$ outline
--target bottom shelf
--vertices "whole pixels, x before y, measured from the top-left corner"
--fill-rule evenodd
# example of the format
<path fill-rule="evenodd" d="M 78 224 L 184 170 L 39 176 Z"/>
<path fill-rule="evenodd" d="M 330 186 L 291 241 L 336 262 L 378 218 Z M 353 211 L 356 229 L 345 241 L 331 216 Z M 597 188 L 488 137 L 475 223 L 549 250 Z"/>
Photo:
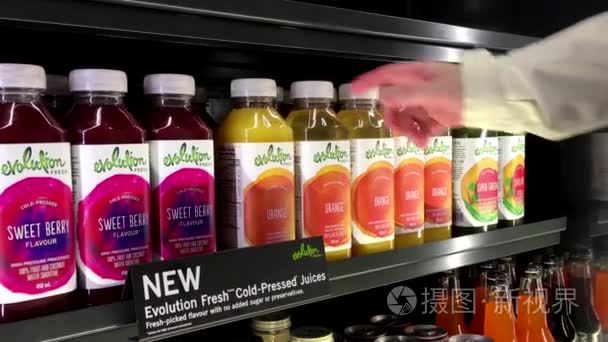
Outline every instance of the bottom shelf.
<path fill-rule="evenodd" d="M 328 264 L 328 271 L 331 289 L 331 298 L 337 297 L 464 266 L 471 265 L 498 258 L 560 244 L 560 234 L 566 227 L 566 218 L 558 218 L 494 231 L 441 241 L 405 249 L 400 249 Z M 18 341 L 126 341 L 137 336 L 133 303 L 128 301 L 119 303 L 81 309 L 73 311 L 19 322 L 0 325 L 0 336 Z M 206 328 L 252 317 L 266 312 L 257 312 L 252 314 L 237 316 L 230 319 L 200 327 Z"/>

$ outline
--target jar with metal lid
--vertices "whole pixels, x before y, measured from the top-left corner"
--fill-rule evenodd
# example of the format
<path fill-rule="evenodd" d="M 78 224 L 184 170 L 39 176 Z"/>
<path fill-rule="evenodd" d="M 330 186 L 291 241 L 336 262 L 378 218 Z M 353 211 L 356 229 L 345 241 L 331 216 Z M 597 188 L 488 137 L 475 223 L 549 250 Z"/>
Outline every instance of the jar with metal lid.
<path fill-rule="evenodd" d="M 344 333 L 347 342 L 373 342 L 378 338 L 386 335 L 386 329 L 382 327 L 374 326 L 376 325 L 353 325 L 345 328 Z"/>
<path fill-rule="evenodd" d="M 406 327 L 412 324 L 409 320 L 402 316 L 391 314 L 381 314 L 370 317 L 370 323 L 380 327 L 385 328 L 388 334 L 392 334 L 394 336 L 403 334 Z"/>
<path fill-rule="evenodd" d="M 285 312 L 276 312 L 257 317 L 252 320 L 252 327 L 254 335 L 261 337 L 263 342 L 289 342 L 290 338 L 290 330 L 291 324 L 290 315 Z"/>
<path fill-rule="evenodd" d="M 494 342 L 493 338 L 484 336 L 471 334 L 464 334 L 460 335 L 456 335 L 449 338 L 449 342 Z"/>
<path fill-rule="evenodd" d="M 420 342 L 417 338 L 409 336 L 401 335 L 387 335 L 389 336 L 385 336 L 377 338 L 374 342 Z"/>
<path fill-rule="evenodd" d="M 448 335 L 447 330 L 441 327 L 434 325 L 413 325 L 406 328 L 405 332 L 407 336 L 411 336 L 421 341 L 448 342 Z"/>
<path fill-rule="evenodd" d="M 307 326 L 294 329 L 291 333 L 291 342 L 334 342 L 333 333 L 331 329 L 319 326 Z"/>

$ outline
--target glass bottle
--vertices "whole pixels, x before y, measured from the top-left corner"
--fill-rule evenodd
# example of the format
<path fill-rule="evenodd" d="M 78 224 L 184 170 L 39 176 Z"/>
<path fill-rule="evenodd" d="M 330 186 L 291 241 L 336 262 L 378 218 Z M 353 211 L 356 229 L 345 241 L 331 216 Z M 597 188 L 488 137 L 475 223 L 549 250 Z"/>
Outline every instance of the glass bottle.
<path fill-rule="evenodd" d="M 489 284 L 489 277 L 496 269 L 496 264 L 492 262 L 488 262 L 477 266 L 476 271 L 475 269 L 474 284 L 475 306 L 472 320 L 469 326 L 469 331 L 474 334 L 483 335 L 484 331 L 485 307 L 485 302 L 488 294 Z"/>
<path fill-rule="evenodd" d="M 48 111 L 41 95 L 46 86 L 44 69 L 40 66 L 20 64 L 0 64 L 0 154 L 2 161 L 2 173 L 0 177 L 0 220 L 2 224 L 0 241 L 0 322 L 14 321 L 58 312 L 70 309 L 76 284 L 76 262 L 72 188 L 70 160 L 70 148 L 65 131 Z"/>
<path fill-rule="evenodd" d="M 569 311 L 561 299 L 564 293 L 566 288 L 563 275 L 563 259 L 556 256 L 546 256 L 543 261 L 543 285 L 546 290 L 547 298 L 546 302 L 547 310 L 547 319 L 549 328 L 556 342 L 571 342 L 576 341 L 576 331 L 570 315 Z"/>
<path fill-rule="evenodd" d="M 603 245 L 600 245 L 597 252 L 597 257 L 593 264 L 594 268 L 593 273 L 594 297 L 594 307 L 597 313 L 601 323 L 604 341 L 608 341 L 608 238 L 602 237 L 603 241 Z"/>
<path fill-rule="evenodd" d="M 391 250 L 394 246 L 394 178 L 393 174 L 394 154 L 394 142 L 390 129 L 386 126 L 383 115 L 378 111 L 378 100 L 379 94 L 378 89 L 361 94 L 352 92 L 350 84 L 342 84 L 340 90 L 341 110 L 338 114 L 338 119 L 348 128 L 351 148 L 352 210 L 353 255 L 364 255 Z"/>
<path fill-rule="evenodd" d="M 454 200 L 452 236 L 460 236 L 488 231 L 496 228 L 498 221 L 498 141 L 496 132 L 477 128 L 460 128 L 452 131 L 453 143 L 453 196 Z"/>
<path fill-rule="evenodd" d="M 515 317 L 509 285 L 508 275 L 503 272 L 496 272 L 490 279 L 490 284 L 486 301 L 484 325 L 484 335 L 493 338 L 495 342 L 518 342 L 515 327 Z"/>
<path fill-rule="evenodd" d="M 567 263 L 566 268 L 568 274 L 569 288 L 573 291 L 571 301 L 574 303 L 571 306 L 572 318 L 576 331 L 577 337 L 577 341 L 585 342 L 592 341 L 601 341 L 601 327 L 599 319 L 593 307 L 593 292 L 590 267 L 590 262 L 592 258 L 592 254 L 590 249 L 583 248 L 573 251 Z"/>
<path fill-rule="evenodd" d="M 314 236 L 322 236 L 324 240 L 326 257 L 330 261 L 345 259 L 351 257 L 351 204 L 350 149 L 348 130 L 337 118 L 331 107 L 330 102 L 333 95 L 333 86 L 331 82 L 323 81 L 298 81 L 291 84 L 291 95 L 294 100 L 294 108 L 285 121 L 293 128 L 295 147 L 296 194 L 296 221 L 298 237 L 303 238 Z"/>
<path fill-rule="evenodd" d="M 464 312 L 466 311 L 466 307 L 464 307 L 462 292 L 458 275 L 456 270 L 451 270 L 443 273 L 439 281 L 439 287 L 443 290 L 445 294 L 438 305 L 442 309 L 437 311 L 435 325 L 445 328 L 450 336 L 457 335 L 465 333 L 465 325 Z"/>
<path fill-rule="evenodd" d="M 547 325 L 546 309 L 545 300 L 541 278 L 541 269 L 536 266 L 529 266 L 525 271 L 524 277 L 521 280 L 520 292 L 518 298 L 517 313 L 516 330 L 519 342 L 554 342 L 553 337 Z"/>
<path fill-rule="evenodd" d="M 499 146 L 498 157 L 499 179 L 498 206 L 498 214 L 499 216 L 498 227 L 510 227 L 519 225 L 523 223 L 524 215 L 525 173 L 525 135 L 521 134 L 512 134 L 504 132 L 499 132 L 498 140 Z"/>

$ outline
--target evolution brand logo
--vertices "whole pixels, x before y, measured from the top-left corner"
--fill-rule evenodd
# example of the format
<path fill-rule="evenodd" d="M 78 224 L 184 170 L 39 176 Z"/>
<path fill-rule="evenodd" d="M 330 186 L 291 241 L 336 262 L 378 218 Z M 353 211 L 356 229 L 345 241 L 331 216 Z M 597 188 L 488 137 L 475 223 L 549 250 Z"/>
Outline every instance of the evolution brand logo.
<path fill-rule="evenodd" d="M 141 167 L 147 167 L 147 159 L 140 157 L 135 156 L 130 150 L 126 149 L 121 157 L 121 152 L 119 147 L 115 147 L 112 153 L 110 158 L 101 159 L 94 163 L 94 171 L 97 173 L 101 173 L 110 171 L 117 168 L 122 169 L 127 169 L 132 171 L 136 168 Z"/>
<path fill-rule="evenodd" d="M 322 255 L 321 251 L 317 248 L 309 244 L 305 243 L 301 243 L 299 249 L 292 253 L 292 259 L 293 261 L 297 261 L 304 258 L 317 258 L 322 256 Z"/>
<path fill-rule="evenodd" d="M 312 160 L 316 163 L 320 163 L 324 162 L 328 160 L 334 160 L 338 162 L 344 162 L 348 161 L 348 152 L 344 150 L 343 151 L 339 145 L 331 144 L 333 143 L 329 142 L 326 147 L 325 151 L 320 151 L 315 153 Z"/>
<path fill-rule="evenodd" d="M 179 152 L 167 154 L 163 159 L 163 164 L 166 166 L 176 166 L 182 164 L 194 164 L 198 166 L 202 165 L 207 164 L 212 161 L 212 156 L 206 152 L 200 152 L 198 147 L 193 145 L 188 149 L 187 143 L 183 143 L 180 147 Z"/>
<path fill-rule="evenodd" d="M 66 167 L 67 163 L 64 159 L 50 157 L 48 152 L 41 149 L 35 157 L 32 148 L 28 146 L 23 152 L 21 159 L 17 159 L 13 161 L 5 161 L 0 167 L 1 175 L 9 176 L 19 174 L 25 171 L 43 171 L 48 174 L 50 170 L 62 168 Z"/>
<path fill-rule="evenodd" d="M 378 140 L 375 145 L 374 148 L 370 149 L 365 152 L 365 158 L 368 159 L 373 159 L 379 157 L 383 157 L 387 159 L 391 159 L 393 156 L 394 150 L 385 143 Z"/>
<path fill-rule="evenodd" d="M 255 166 L 263 166 L 270 163 L 277 163 L 281 165 L 285 165 L 292 160 L 292 155 L 291 151 L 286 153 L 281 147 L 277 147 L 276 151 L 272 143 L 268 148 L 267 152 L 263 154 L 257 155 L 254 160 Z"/>

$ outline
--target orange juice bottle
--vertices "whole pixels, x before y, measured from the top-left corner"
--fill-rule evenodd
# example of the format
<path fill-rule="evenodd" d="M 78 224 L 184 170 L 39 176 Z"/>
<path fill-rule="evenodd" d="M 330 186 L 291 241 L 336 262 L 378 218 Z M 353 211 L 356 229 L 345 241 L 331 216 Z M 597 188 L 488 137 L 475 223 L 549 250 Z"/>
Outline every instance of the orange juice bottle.
<path fill-rule="evenodd" d="M 459 279 L 455 270 L 444 272 L 444 273 L 440 280 L 439 288 L 445 289 L 446 296 L 439 300 L 444 302 L 438 304 L 444 308 L 444 310 L 438 310 L 435 324 L 444 328 L 445 328 L 450 336 L 465 334 L 465 320 L 464 315 L 465 309 L 463 301 L 464 297 L 461 291 Z"/>
<path fill-rule="evenodd" d="M 434 137 L 430 143 L 425 149 L 424 182 L 424 215 L 425 219 L 424 242 L 429 242 L 441 240 L 451 239 L 452 210 L 452 138 L 448 130 L 443 136 Z"/>
<path fill-rule="evenodd" d="M 508 277 L 505 273 L 499 272 L 490 278 L 490 286 L 488 290 L 488 295 L 486 299 L 484 317 L 484 335 L 492 338 L 496 342 L 516 342 L 518 341 L 515 329 L 515 318 L 510 291 Z"/>
<path fill-rule="evenodd" d="M 276 83 L 269 79 L 236 79 L 231 82 L 231 96 L 234 101 L 234 108 L 226 118 L 217 132 L 219 169 L 218 178 L 218 193 L 221 205 L 222 231 L 219 235 L 224 248 L 236 248 L 261 245 L 295 239 L 295 200 L 293 131 L 277 112 L 273 105 L 276 94 Z"/>
<path fill-rule="evenodd" d="M 604 241 L 604 246 L 599 251 L 599 256 L 594 263 L 594 281 L 593 285 L 594 294 L 593 299 L 594 303 L 594 307 L 599 317 L 605 341 L 608 336 L 608 252 L 607 239 L 603 237 Z"/>
<path fill-rule="evenodd" d="M 548 327 L 547 322 L 545 300 L 540 273 L 540 267 L 535 266 L 531 266 L 526 269 L 525 274 L 521 281 L 520 293 L 517 300 L 518 314 L 516 324 L 516 331 L 519 342 L 554 342 L 554 339 Z"/>
<path fill-rule="evenodd" d="M 471 333 L 480 335 L 484 334 L 485 304 L 488 293 L 488 288 L 489 284 L 488 281 L 490 274 L 497 267 L 493 262 L 488 262 L 477 266 L 474 282 L 474 290 L 475 300 L 474 315 L 468 329 Z"/>
<path fill-rule="evenodd" d="M 394 149 L 394 141 L 389 128 L 385 126 L 384 119 L 377 107 L 378 99 L 378 89 L 360 94 L 351 92 L 351 84 L 342 84 L 339 90 L 339 94 L 341 102 L 341 110 L 338 114 L 338 119 L 344 123 L 348 129 L 351 146 L 352 199 L 352 219 L 353 255 L 362 255 L 391 250 L 394 246 L 394 183 L 393 179 Z"/>
<path fill-rule="evenodd" d="M 331 107 L 334 87 L 330 81 L 299 81 L 291 84 L 291 95 L 294 101 L 294 108 L 285 120 L 293 128 L 295 144 L 296 196 L 296 220 L 298 237 L 322 236 L 324 240 L 326 258 L 331 261 L 349 258 L 351 254 L 351 211 L 350 194 L 351 188 L 350 165 L 350 146 L 348 138 L 348 130 L 337 118 Z"/>
<path fill-rule="evenodd" d="M 424 159 L 424 150 L 418 147 L 405 136 L 397 136 L 395 139 L 395 167 L 394 178 L 395 192 L 395 248 L 402 248 L 418 245 L 424 243 Z M 407 110 L 420 110 L 417 108 L 410 108 Z"/>

